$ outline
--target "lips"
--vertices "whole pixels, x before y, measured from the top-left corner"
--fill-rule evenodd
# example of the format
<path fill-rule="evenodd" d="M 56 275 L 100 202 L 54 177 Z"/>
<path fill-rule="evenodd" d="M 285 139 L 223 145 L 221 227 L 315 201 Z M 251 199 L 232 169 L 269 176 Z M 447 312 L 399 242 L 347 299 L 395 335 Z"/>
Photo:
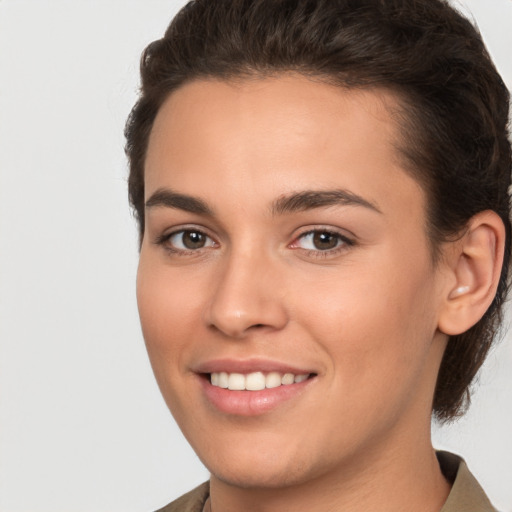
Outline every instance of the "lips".
<path fill-rule="evenodd" d="M 215 407 L 218 411 L 232 415 L 249 416 L 258 415 L 272 411 L 299 397 L 306 388 L 314 381 L 317 374 L 313 371 L 294 367 L 284 364 L 263 360 L 238 361 L 228 360 L 218 360 L 205 363 L 194 369 L 200 378 L 204 395 L 208 402 Z"/>

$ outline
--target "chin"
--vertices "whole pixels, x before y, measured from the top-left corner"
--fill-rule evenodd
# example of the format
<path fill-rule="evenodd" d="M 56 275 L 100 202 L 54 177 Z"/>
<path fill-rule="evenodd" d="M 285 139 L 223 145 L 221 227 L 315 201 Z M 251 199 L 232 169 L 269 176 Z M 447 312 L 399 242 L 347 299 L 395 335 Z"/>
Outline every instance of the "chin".
<path fill-rule="evenodd" d="M 301 467 L 288 468 L 269 466 L 262 466 L 249 460 L 247 463 L 234 465 L 232 468 L 220 468 L 217 463 L 210 471 L 212 476 L 230 486 L 247 489 L 269 489 L 267 490 L 280 489 L 296 486 L 312 479 L 310 474 Z"/>
<path fill-rule="evenodd" d="M 328 461 L 322 459 L 321 468 L 312 460 L 307 461 L 307 448 L 301 450 L 300 446 L 290 450 L 283 449 L 279 450 L 277 446 L 270 442 L 264 447 L 255 442 L 251 443 L 250 437 L 245 447 L 240 447 L 236 450 L 227 450 L 222 452 L 218 449 L 198 454 L 213 477 L 231 486 L 247 489 L 266 489 L 271 490 L 297 486 L 305 483 L 321 475 L 327 469 Z"/>

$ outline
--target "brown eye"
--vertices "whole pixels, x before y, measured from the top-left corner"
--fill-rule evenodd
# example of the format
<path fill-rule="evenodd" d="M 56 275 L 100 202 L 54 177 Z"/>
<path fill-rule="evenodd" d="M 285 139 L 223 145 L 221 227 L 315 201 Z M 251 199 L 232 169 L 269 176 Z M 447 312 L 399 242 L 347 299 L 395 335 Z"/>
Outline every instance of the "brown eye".
<path fill-rule="evenodd" d="M 181 230 L 173 234 L 168 238 L 168 242 L 174 250 L 183 251 L 198 250 L 207 247 L 213 247 L 215 244 L 213 240 L 202 232 L 194 230 Z"/>
<path fill-rule="evenodd" d="M 204 247 L 206 239 L 205 235 L 199 232 L 189 231 L 184 231 L 182 237 L 183 245 L 188 249 L 198 249 Z"/>
<path fill-rule="evenodd" d="M 312 252 L 332 254 L 328 251 L 332 251 L 353 245 L 352 240 L 337 232 L 333 231 L 319 229 L 304 233 L 295 240 L 292 245 L 292 248 L 299 248 Z"/>
<path fill-rule="evenodd" d="M 337 247 L 340 241 L 339 235 L 333 233 L 317 231 L 313 233 L 312 242 L 316 250 L 326 250 L 333 249 Z"/>

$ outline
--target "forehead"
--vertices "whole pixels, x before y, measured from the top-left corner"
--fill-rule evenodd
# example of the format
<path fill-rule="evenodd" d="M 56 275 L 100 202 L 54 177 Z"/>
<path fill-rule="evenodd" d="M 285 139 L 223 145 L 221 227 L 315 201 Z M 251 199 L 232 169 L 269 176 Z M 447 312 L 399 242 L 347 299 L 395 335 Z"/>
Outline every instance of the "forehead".
<path fill-rule="evenodd" d="M 199 137 L 212 146 L 219 147 L 226 143 L 225 137 L 229 134 L 232 147 L 237 143 L 241 146 L 249 139 L 257 139 L 260 144 L 266 143 L 266 149 L 273 147 L 282 151 L 298 141 L 303 146 L 309 142 L 318 143 L 311 135 L 320 136 L 326 145 L 334 139 L 339 142 L 359 139 L 362 143 L 364 136 L 377 131 L 379 136 L 370 138 L 373 144 L 387 144 L 389 149 L 399 137 L 398 125 L 392 120 L 392 112 L 396 111 L 399 103 L 392 93 L 381 89 L 361 90 L 343 88 L 294 74 L 287 74 L 269 78 L 257 77 L 233 81 L 209 80 L 197 80 L 184 85 L 170 95 L 159 110 L 154 123 L 149 144 L 154 147 L 163 143 L 171 150 L 175 146 L 185 147 L 196 144 Z M 352 130 L 346 130 L 347 122 L 351 124 Z M 175 143 L 169 140 L 171 134 Z"/>
<path fill-rule="evenodd" d="M 303 189 L 342 188 L 364 196 L 372 203 L 380 204 L 384 197 L 389 204 L 408 195 L 413 189 L 417 194 L 419 186 L 401 167 L 397 144 L 400 137 L 399 128 L 392 115 L 399 106 L 397 99 L 390 92 L 379 90 L 351 90 L 295 75 L 284 75 L 270 78 L 258 78 L 236 81 L 200 80 L 186 84 L 169 96 L 162 106 L 155 120 L 149 143 L 145 168 L 146 198 L 160 187 L 179 188 L 181 192 L 203 195 L 214 202 L 220 191 L 229 189 L 232 198 L 243 198 L 246 205 L 267 195 L 269 201 L 275 196 Z"/>

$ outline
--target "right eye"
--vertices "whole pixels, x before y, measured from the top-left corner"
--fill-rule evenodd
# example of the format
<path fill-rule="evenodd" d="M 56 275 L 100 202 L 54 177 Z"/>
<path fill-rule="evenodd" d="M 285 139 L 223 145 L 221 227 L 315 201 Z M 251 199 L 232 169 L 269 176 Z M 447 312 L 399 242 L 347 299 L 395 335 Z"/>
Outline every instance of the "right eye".
<path fill-rule="evenodd" d="M 209 247 L 215 247 L 216 243 L 208 235 L 198 230 L 188 229 L 186 230 L 180 230 L 165 236 L 161 242 L 173 251 L 180 252 L 184 252 L 193 251 Z"/>

